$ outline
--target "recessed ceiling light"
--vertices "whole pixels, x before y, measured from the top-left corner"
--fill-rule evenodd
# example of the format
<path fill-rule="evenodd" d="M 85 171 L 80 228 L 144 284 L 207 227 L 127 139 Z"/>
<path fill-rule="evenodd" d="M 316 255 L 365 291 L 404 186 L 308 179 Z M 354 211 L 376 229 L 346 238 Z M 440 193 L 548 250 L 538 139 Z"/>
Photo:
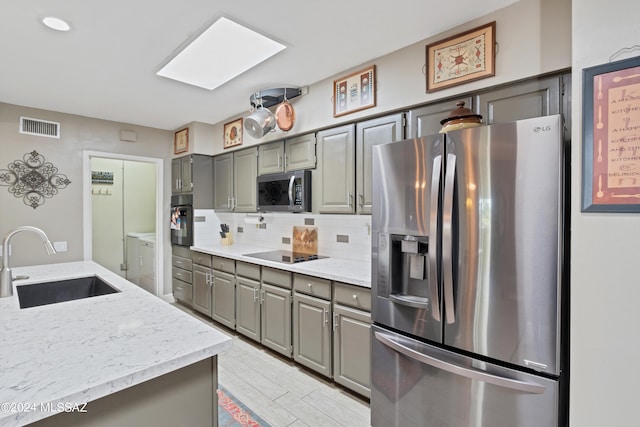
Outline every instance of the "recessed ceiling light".
<path fill-rule="evenodd" d="M 157 75 L 176 80 L 185 83 L 212 90 L 255 66 L 284 49 L 285 46 L 226 18 L 220 18 L 160 70 Z"/>
<path fill-rule="evenodd" d="M 44 25 L 54 30 L 59 31 L 65 32 L 70 30 L 70 25 L 65 21 L 59 18 L 53 17 L 46 17 L 42 19 Z"/>

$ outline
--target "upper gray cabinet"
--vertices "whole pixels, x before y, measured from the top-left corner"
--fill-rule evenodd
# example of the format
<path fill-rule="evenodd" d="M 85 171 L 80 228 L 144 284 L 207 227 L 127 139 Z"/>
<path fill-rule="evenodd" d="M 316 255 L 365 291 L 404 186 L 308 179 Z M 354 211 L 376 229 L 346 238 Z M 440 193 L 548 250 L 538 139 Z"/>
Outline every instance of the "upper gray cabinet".
<path fill-rule="evenodd" d="M 250 212 L 256 212 L 256 203 L 257 191 L 256 187 L 257 169 L 257 162 L 258 150 L 256 146 L 214 157 L 214 188 L 213 192 L 214 196 L 214 209 L 221 211 Z"/>
<path fill-rule="evenodd" d="M 404 114 L 402 113 L 361 122 L 356 124 L 356 182 L 357 204 L 357 213 L 364 214 L 371 214 L 372 194 L 371 188 L 372 176 L 372 147 L 379 144 L 398 141 L 403 139 L 404 135 Z"/>
<path fill-rule="evenodd" d="M 257 165 L 258 151 L 257 146 L 245 149 L 234 152 L 234 168 L 233 179 L 234 183 L 233 210 L 236 212 L 256 212 L 257 208 Z"/>
<path fill-rule="evenodd" d="M 561 102 L 562 98 L 561 89 L 562 75 L 544 78 L 534 79 L 481 93 L 475 97 L 477 107 L 476 111 L 483 116 L 483 123 L 488 124 L 512 122 L 518 120 L 562 113 Z"/>
<path fill-rule="evenodd" d="M 194 208 L 203 209 L 210 209 L 213 205 L 213 198 L 211 188 L 213 181 L 213 157 L 206 155 L 193 154 L 177 158 L 172 160 L 172 194 L 176 194 L 189 193 L 193 194 L 193 202 Z"/>
<path fill-rule="evenodd" d="M 414 138 L 437 134 L 443 126 L 440 123 L 441 120 L 448 118 L 450 112 L 456 108 L 456 101 L 445 101 L 418 108 L 409 111 L 407 115 L 407 121 L 406 138 Z M 473 107 L 472 98 L 469 96 L 460 98 L 460 100 L 465 102 L 465 107 L 477 112 Z"/>
<path fill-rule="evenodd" d="M 234 170 L 233 153 L 227 153 L 227 154 L 215 156 L 213 169 L 214 171 L 214 210 L 223 211 L 231 211 L 233 207 L 232 199 L 233 195 L 233 182 Z"/>
<path fill-rule="evenodd" d="M 318 213 L 355 213 L 355 207 L 354 201 L 355 191 L 355 125 L 350 124 L 318 132 L 317 136 L 318 165 L 317 176 L 319 183 L 313 182 L 313 191 L 314 205 L 318 204 Z"/>
<path fill-rule="evenodd" d="M 258 148 L 259 152 L 258 161 L 258 175 L 305 169 L 313 169 L 316 165 L 316 137 L 313 133 L 300 136 L 283 141 L 261 144 Z"/>

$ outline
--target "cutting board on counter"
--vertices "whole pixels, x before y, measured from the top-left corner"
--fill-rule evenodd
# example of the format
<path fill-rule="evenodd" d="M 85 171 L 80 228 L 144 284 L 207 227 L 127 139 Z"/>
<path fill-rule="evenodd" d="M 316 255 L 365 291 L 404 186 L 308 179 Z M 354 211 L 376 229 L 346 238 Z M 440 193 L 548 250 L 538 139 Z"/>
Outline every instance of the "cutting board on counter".
<path fill-rule="evenodd" d="M 295 226 L 293 228 L 293 252 L 298 252 L 308 254 L 318 254 L 318 234 L 317 227 Z"/>

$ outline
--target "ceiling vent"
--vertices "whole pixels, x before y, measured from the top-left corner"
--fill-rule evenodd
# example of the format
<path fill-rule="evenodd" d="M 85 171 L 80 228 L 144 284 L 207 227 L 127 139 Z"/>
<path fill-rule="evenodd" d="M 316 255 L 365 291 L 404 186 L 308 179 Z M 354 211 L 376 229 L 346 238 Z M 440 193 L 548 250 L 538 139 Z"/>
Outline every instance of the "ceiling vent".
<path fill-rule="evenodd" d="M 41 136 L 60 139 L 60 123 L 25 117 L 20 117 L 20 133 L 25 134 Z"/>

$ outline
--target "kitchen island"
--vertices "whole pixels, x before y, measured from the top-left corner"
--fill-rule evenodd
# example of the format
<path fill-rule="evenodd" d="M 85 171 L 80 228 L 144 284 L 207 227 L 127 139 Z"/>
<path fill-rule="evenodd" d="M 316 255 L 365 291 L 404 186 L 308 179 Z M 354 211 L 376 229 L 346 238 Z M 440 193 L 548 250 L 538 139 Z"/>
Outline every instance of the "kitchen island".
<path fill-rule="evenodd" d="M 22 309 L 16 292 L 10 297 L 0 299 L 0 421 L 0 426 L 20 426 L 32 423 L 36 426 L 72 425 L 101 426 L 131 425 L 144 426 L 217 425 L 217 355 L 231 347 L 231 338 L 91 261 L 47 265 L 13 268 L 14 276 L 27 275 L 28 279 L 14 281 L 15 287 L 49 281 L 92 276 L 97 276 L 120 292 L 110 294 Z"/>

